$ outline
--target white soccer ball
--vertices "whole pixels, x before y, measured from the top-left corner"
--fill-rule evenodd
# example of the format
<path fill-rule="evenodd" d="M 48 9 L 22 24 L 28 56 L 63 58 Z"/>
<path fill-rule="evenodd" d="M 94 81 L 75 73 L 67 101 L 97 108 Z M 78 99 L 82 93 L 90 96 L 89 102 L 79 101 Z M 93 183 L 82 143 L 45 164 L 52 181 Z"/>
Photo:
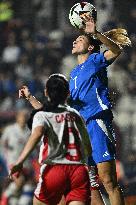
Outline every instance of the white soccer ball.
<path fill-rule="evenodd" d="M 82 3 L 77 3 L 70 9 L 69 18 L 71 24 L 75 27 L 81 29 L 79 28 L 83 28 L 84 24 L 84 23 L 80 17 L 81 14 L 86 12 L 90 12 L 90 14 L 94 19 L 95 23 L 97 19 L 97 12 L 95 7 L 91 4 L 87 2 L 80 2 Z"/>

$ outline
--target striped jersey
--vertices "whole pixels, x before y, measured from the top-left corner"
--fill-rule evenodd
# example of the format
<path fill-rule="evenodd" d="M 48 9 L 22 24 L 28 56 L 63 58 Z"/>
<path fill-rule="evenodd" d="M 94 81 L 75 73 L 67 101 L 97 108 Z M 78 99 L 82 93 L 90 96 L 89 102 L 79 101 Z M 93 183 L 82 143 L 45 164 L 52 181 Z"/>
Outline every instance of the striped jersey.
<path fill-rule="evenodd" d="M 90 146 L 90 144 L 87 132 L 83 121 L 79 114 L 76 110 L 65 105 L 64 106 L 60 105 L 59 105 L 55 112 L 50 112 L 40 111 L 35 114 L 33 119 L 32 132 L 33 132 L 35 128 L 39 126 L 43 126 L 44 128 L 44 135 L 42 136 L 39 157 L 39 162 L 41 165 L 45 163 L 46 164 L 81 164 L 85 162 L 85 154 L 86 146 Z"/>

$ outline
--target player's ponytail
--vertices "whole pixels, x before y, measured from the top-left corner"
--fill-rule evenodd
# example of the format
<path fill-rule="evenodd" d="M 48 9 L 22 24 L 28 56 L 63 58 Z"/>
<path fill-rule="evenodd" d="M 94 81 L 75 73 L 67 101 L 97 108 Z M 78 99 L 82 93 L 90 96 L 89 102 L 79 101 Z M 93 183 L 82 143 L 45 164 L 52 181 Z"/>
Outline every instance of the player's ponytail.
<path fill-rule="evenodd" d="M 131 41 L 129 37 L 128 36 L 127 30 L 122 28 L 116 28 L 118 29 L 113 29 L 109 31 L 103 33 L 105 36 L 109 38 L 122 47 L 131 46 Z M 94 45 L 94 49 L 93 52 L 98 52 L 100 51 L 100 47 L 102 44 L 102 42 L 96 38 L 95 38 L 91 35 L 87 33 L 85 33 L 84 36 L 86 36 L 91 44 Z"/>
<path fill-rule="evenodd" d="M 128 36 L 127 30 L 122 28 L 116 28 L 118 29 L 113 29 L 109 31 L 105 32 L 104 31 L 104 35 L 108 37 L 114 41 L 116 43 L 122 47 L 129 46 L 131 45 L 131 41 L 129 37 Z"/>

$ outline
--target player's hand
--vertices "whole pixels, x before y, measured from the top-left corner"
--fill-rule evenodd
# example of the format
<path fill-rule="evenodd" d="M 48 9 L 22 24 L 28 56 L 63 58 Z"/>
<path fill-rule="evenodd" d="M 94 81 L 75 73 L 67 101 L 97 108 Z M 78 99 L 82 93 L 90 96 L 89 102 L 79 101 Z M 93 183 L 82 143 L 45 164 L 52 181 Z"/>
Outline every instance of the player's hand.
<path fill-rule="evenodd" d="M 87 33 L 95 34 L 96 32 L 96 23 L 94 21 L 93 17 L 90 16 L 89 12 L 87 13 L 81 14 L 80 16 L 83 21 L 84 21 L 85 25 L 84 31 Z"/>
<path fill-rule="evenodd" d="M 23 164 L 22 163 L 18 163 L 20 164 L 11 165 L 9 173 L 9 178 L 14 180 L 14 179 L 19 177 L 20 173 L 21 172 L 23 168 Z"/>
<path fill-rule="evenodd" d="M 31 95 L 31 94 L 27 86 L 24 85 L 24 87 L 23 85 L 21 89 L 19 89 L 19 98 L 22 98 L 20 97 L 28 99 Z"/>

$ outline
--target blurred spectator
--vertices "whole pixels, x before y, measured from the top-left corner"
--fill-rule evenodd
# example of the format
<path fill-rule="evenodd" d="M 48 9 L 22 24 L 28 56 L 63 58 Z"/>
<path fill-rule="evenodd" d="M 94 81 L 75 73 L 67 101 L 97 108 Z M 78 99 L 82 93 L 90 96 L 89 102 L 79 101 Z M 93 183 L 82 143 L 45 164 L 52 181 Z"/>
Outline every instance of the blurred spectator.
<path fill-rule="evenodd" d="M 0 65 L 0 109 L 1 115 L 0 128 L 8 122 L 12 123 L 11 119 L 7 113 L 14 112 L 25 107 L 28 108 L 28 104 L 21 99 L 18 99 L 18 89 L 25 83 L 28 85 L 32 93 L 40 99 L 44 96 L 41 92 L 49 75 L 56 72 L 60 72 L 69 77 L 69 72 L 76 62 L 74 56 L 71 56 L 71 49 L 73 40 L 78 33 L 78 30 L 71 26 L 68 17 L 69 10 L 77 1 L 75 0 L 71 1 L 67 0 L 63 1 L 46 0 L 34 0 L 30 1 L 26 0 L 22 1 L 14 0 L 2 0 L 0 3 L 0 56 L 1 60 Z M 109 68 L 108 73 L 110 87 L 110 91 L 113 104 L 113 108 L 115 119 L 115 130 L 117 134 L 117 140 L 119 141 L 117 151 L 118 158 L 124 166 L 125 175 L 127 175 L 128 180 L 132 181 L 133 179 L 136 161 L 136 111 L 135 107 L 136 103 L 136 81 L 136 51 L 135 47 L 136 39 L 135 31 L 136 11 L 136 1 L 134 0 L 129 1 L 119 0 L 92 0 L 91 3 L 97 7 L 99 23 L 97 21 L 100 31 L 106 31 L 113 28 L 122 27 L 127 29 L 132 41 L 132 48 L 126 48 L 117 61 Z M 132 193 L 134 194 L 135 184 L 132 184 L 132 188 L 128 185 L 128 195 Z M 12 203 L 16 204 L 19 198 L 17 197 L 12 198 Z M 131 159 L 133 158 L 133 163 L 128 157 L 129 154 Z M 36 162 L 36 156 L 32 159 Z M 2 151 L 0 148 L 0 155 Z"/>
<path fill-rule="evenodd" d="M 0 74 L 0 96 L 3 97 L 3 101 L 0 101 L 0 110 L 2 111 L 11 110 L 11 109 L 13 105 L 13 99 L 11 98 L 15 98 L 15 94 L 17 90 L 16 84 L 14 80 L 13 75 L 11 78 L 10 72 L 6 72 L 2 74 Z"/>
<path fill-rule="evenodd" d="M 8 28 L 8 24 L 9 20 L 11 20 L 13 16 L 13 12 L 14 13 L 12 8 L 11 1 L 7 0 L 1 0 L 0 3 L 0 56 L 1 54 L 1 53 L 6 43 L 7 34 Z"/>
<path fill-rule="evenodd" d="M 1 10 L 0 15 L 0 22 L 5 22 L 9 20 L 13 17 L 13 11 L 11 6 L 11 2 L 8 0 L 2 0 L 0 3 L 0 12 Z"/>
<path fill-rule="evenodd" d="M 29 80 L 28 86 L 31 91 L 33 95 L 37 96 L 38 98 L 42 98 L 42 94 L 44 94 L 40 91 L 45 89 L 44 88 L 44 87 L 42 83 L 41 84 L 40 74 L 39 76 L 38 71 L 36 75 L 35 73 L 35 77 L 30 81 Z"/>
<path fill-rule="evenodd" d="M 18 59 L 20 52 L 20 48 L 17 46 L 16 42 L 15 37 L 14 35 L 10 35 L 8 40 L 7 45 L 4 49 L 2 55 L 2 59 L 4 63 L 9 63 L 7 64 L 11 63 L 15 63 L 19 60 Z"/>
<path fill-rule="evenodd" d="M 28 57 L 27 54 L 24 54 L 20 56 L 19 63 L 16 65 L 15 70 L 16 77 L 21 79 L 25 82 L 29 82 L 27 81 L 32 80 L 33 75 L 33 71 L 31 66 L 30 65 L 28 61 Z"/>
<path fill-rule="evenodd" d="M 26 125 L 27 118 L 28 112 L 27 110 L 22 110 L 17 112 L 16 118 L 16 122 L 6 127 L 2 134 L 1 143 L 3 150 L 3 157 L 5 158 L 7 165 L 8 170 L 16 160 L 17 158 L 24 146 L 30 133 Z M 1 204 L 6 205 L 21 205 L 25 202 L 25 205 L 29 205 L 32 203 L 33 183 L 33 176 L 32 167 L 31 167 L 29 162 L 27 161 L 23 172 L 19 177 L 17 176 L 13 176 L 15 177 L 15 181 L 10 183 L 6 188 L 3 193 L 2 196 L 2 200 Z M 23 194 L 27 191 L 31 193 L 30 197 L 28 194 L 27 199 L 27 201 L 22 202 L 22 197 L 24 198 Z M 4 152 L 5 153 L 7 154 L 5 156 Z M 19 192 L 22 191 L 22 194 Z"/>
<path fill-rule="evenodd" d="M 1 140 L 3 151 L 3 153 L 7 153 L 4 156 L 7 163 L 8 168 L 17 158 L 20 153 L 20 152 L 24 146 L 27 140 L 30 133 L 30 132 L 27 127 L 26 124 L 28 112 L 27 110 L 20 110 L 22 111 L 18 111 L 16 117 L 16 122 L 10 125 L 5 128 L 2 134 Z"/>

